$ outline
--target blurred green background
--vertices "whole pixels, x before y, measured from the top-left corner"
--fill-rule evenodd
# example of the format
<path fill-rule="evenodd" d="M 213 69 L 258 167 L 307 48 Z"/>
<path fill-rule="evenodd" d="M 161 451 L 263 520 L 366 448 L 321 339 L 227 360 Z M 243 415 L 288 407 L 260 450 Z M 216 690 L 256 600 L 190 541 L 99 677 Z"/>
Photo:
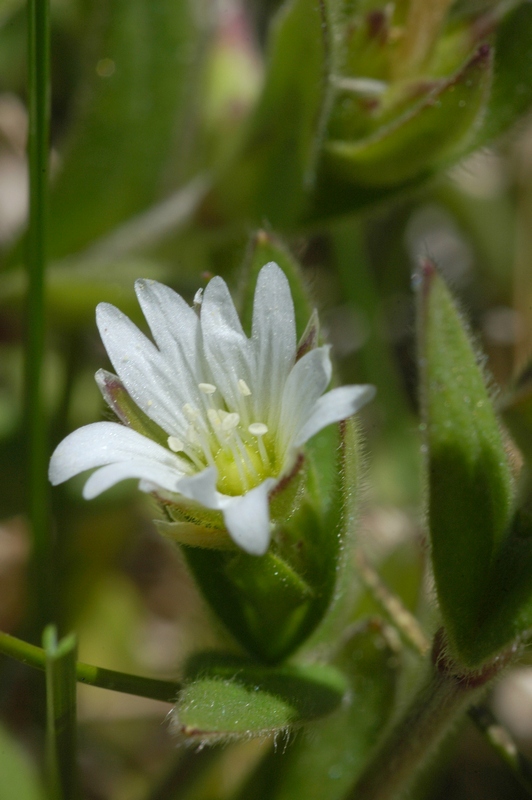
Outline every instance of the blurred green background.
<path fill-rule="evenodd" d="M 92 375 L 109 364 L 94 323 L 95 304 L 110 300 L 143 326 L 132 288 L 136 277 L 152 277 L 170 284 L 189 300 L 212 274 L 222 274 L 235 288 L 249 242 L 258 226 L 279 234 L 301 266 L 334 354 L 340 383 L 375 383 L 378 397 L 363 413 L 367 475 L 360 535 L 364 549 L 390 586 L 430 632 L 433 618 L 424 544 L 412 275 L 421 257 L 432 257 L 456 294 L 485 354 L 495 396 L 500 396 L 532 353 L 532 124 L 526 115 L 507 134 L 432 177 L 365 200 L 296 214 L 287 189 L 286 216 L 268 206 L 285 193 L 293 158 L 290 135 L 281 149 L 285 156 L 258 172 L 262 196 L 249 200 L 256 169 L 234 155 L 244 151 L 250 113 L 263 87 L 269 25 L 281 2 L 222 0 L 52 0 L 52 188 L 49 228 L 45 386 L 50 451 L 70 430 L 108 415 Z M 76 630 L 81 661 L 162 678 L 178 678 L 181 660 L 195 649 L 214 645 L 221 639 L 176 550 L 154 532 L 155 506 L 128 481 L 88 504 L 81 499 L 81 479 L 51 491 L 53 582 L 50 603 L 61 634 Z M 28 126 L 25 5 L 19 0 L 0 1 L 0 629 L 38 642 L 40 617 L 31 562 L 31 538 L 25 513 L 25 432 L 22 414 L 24 331 L 24 229 L 28 206 L 25 150 Z M 249 742 L 207 756 L 178 751 L 163 721 L 169 705 L 83 686 L 79 688 L 81 795 L 89 800 L 151 800 L 186 797 L 189 761 L 204 758 L 206 779 L 193 796 L 221 800 L 230 797 L 268 743 Z M 44 677 L 2 657 L 0 661 L 0 799 L 43 797 L 26 763 L 41 763 Z M 468 720 L 453 744 L 445 747 L 415 797 L 494 800 L 526 797 Z M 493 692 L 493 708 L 532 757 L 532 671 L 525 664 L 504 677 Z M 454 3 L 454 20 L 476 19 L 498 3 Z M 381 612 L 356 579 L 359 619 Z M 371 13 L 385 4 L 344 3 L 345 14 Z M 406 653 L 405 685 L 411 678 L 413 657 Z M 287 128 L 299 111 L 286 106 Z M 276 132 L 265 127 L 265 148 Z M 523 74 L 526 95 L 532 72 Z M 532 60 L 531 39 L 525 57 Z"/>

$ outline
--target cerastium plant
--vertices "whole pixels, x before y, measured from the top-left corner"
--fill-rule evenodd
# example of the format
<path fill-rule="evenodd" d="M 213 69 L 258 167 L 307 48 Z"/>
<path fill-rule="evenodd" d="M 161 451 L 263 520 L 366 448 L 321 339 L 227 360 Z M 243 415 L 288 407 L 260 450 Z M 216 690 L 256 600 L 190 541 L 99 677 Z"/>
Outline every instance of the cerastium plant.
<path fill-rule="evenodd" d="M 495 736 L 482 697 L 524 652 L 532 624 L 532 393 L 528 367 L 498 396 L 478 346 L 446 283 L 452 268 L 423 259 L 413 278 L 417 347 L 416 391 L 407 403 L 379 325 L 392 300 L 404 303 L 404 222 L 426 192 L 458 213 L 467 203 L 444 180 L 427 190 L 426 183 L 503 132 L 532 108 L 532 6 L 529 2 L 424 0 L 285 0 L 281 2 L 196 3 L 189 0 L 138 0 L 59 4 L 51 20 L 75 65 L 63 66 L 61 87 L 76 87 L 84 103 L 58 98 L 60 133 L 76 112 L 67 147 L 58 139 L 59 164 L 48 205 L 49 24 L 46 0 L 31 0 L 29 9 L 29 127 L 30 207 L 26 247 L 6 248 L 0 298 L 11 314 L 29 285 L 24 420 L 0 407 L 0 453 L 6 518 L 21 515 L 16 488 L 27 482 L 26 514 L 33 539 L 27 642 L 1 632 L 0 651 L 46 672 L 47 790 L 51 800 L 73 800 L 80 795 L 76 764 L 76 682 L 165 701 L 179 765 L 148 800 L 211 799 L 217 758 L 236 779 L 215 800 L 391 800 L 413 790 L 414 778 L 431 766 L 446 736 L 468 712 L 532 797 L 532 773 L 508 737 Z M 213 633 L 210 649 L 193 642 L 172 664 L 168 681 L 77 662 L 77 637 L 56 634 L 77 627 L 84 647 L 83 614 L 118 561 L 130 531 L 149 507 L 167 565 L 175 555 L 197 589 Z M 370 513 L 361 525 L 361 486 L 373 503 L 397 451 L 395 417 L 422 473 L 423 507 L 418 510 L 427 562 L 417 570 L 421 625 L 398 597 L 409 593 L 407 569 L 391 575 L 396 597 L 361 550 L 374 532 Z M 348 307 L 343 364 L 335 371 L 331 351 L 335 323 L 319 328 L 318 306 Z M 24 772 L 6 731 L 0 767 L 12 762 L 19 800 L 40 796 L 20 782 Z M 497 227 L 462 213 L 462 228 L 498 228 L 515 199 L 509 192 L 504 206 L 489 206 Z M 6 316 L 6 384 L 18 355 L 18 326 Z M 48 517 L 45 459 L 48 429 L 55 441 L 48 472 L 54 488 L 54 530 Z M 87 402 L 95 366 L 105 420 Z M 240 751 L 216 746 L 251 739 L 267 740 L 274 746 Z M 475 285 L 493 282 L 500 297 L 503 271 L 498 264 Z M 5 671 L 7 695 L 26 697 L 17 680 Z M 45 285 L 52 353 L 45 359 Z M 10 58 L 18 46 L 4 27 L 0 24 Z M 18 457 L 27 438 L 29 455 L 23 476 Z M 479 263 L 500 251 L 489 239 Z M 17 0 L 6 5 L 6 16 L 19 11 Z M 90 470 L 83 487 L 73 478 Z M 405 451 L 400 472 L 411 469 Z M 45 627 L 42 649 L 33 643 Z"/>

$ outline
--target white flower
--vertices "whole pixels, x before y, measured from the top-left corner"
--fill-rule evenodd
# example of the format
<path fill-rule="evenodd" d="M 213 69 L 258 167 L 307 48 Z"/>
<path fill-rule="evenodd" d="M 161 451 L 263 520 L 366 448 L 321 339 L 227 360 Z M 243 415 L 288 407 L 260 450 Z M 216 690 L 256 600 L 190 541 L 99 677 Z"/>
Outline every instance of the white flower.
<path fill-rule="evenodd" d="M 269 493 L 290 472 L 303 445 L 323 427 L 352 415 L 375 394 L 372 386 L 344 386 L 323 394 L 332 377 L 328 346 L 315 347 L 298 359 L 293 304 L 287 278 L 277 265 L 269 262 L 259 273 L 254 301 L 251 339 L 245 336 L 225 281 L 215 276 L 195 303 L 201 307 L 200 315 L 170 288 L 148 279 L 136 282 L 136 293 L 154 339 L 155 345 L 119 310 L 104 302 L 97 307 L 97 325 L 118 378 L 101 370 L 96 376 L 107 400 L 106 381 L 113 380 L 165 434 L 158 441 L 118 422 L 97 422 L 73 432 L 57 447 L 51 459 L 49 475 L 54 486 L 85 470 L 97 467 L 84 486 L 84 498 L 92 498 L 123 479 L 138 478 L 140 490 L 184 498 L 222 513 L 227 530 L 235 543 L 250 554 L 264 555 L 270 542 Z"/>

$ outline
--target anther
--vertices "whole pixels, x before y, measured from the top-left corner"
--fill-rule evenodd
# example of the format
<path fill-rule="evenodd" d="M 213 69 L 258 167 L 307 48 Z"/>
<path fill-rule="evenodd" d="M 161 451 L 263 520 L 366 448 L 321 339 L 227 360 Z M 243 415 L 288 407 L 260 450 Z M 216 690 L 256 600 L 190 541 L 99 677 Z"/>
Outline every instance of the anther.
<path fill-rule="evenodd" d="M 228 433 L 232 432 L 238 425 L 240 421 L 240 415 L 236 413 L 228 413 L 222 421 L 222 430 Z"/>
<path fill-rule="evenodd" d="M 183 412 L 190 422 L 194 422 L 198 418 L 199 414 L 198 410 L 193 407 L 190 403 L 186 403 L 182 408 Z"/>
<path fill-rule="evenodd" d="M 169 449 L 176 453 L 184 451 L 184 443 L 178 438 L 174 436 L 169 436 L 167 441 Z"/>
<path fill-rule="evenodd" d="M 270 468 L 271 464 L 262 438 L 268 431 L 268 427 L 265 423 L 256 422 L 249 425 L 248 432 L 255 436 L 257 439 L 258 447 L 260 456 L 263 463 L 266 468 Z"/>
<path fill-rule="evenodd" d="M 263 423 L 256 422 L 249 425 L 248 430 L 252 435 L 259 437 L 265 435 L 268 431 L 268 426 Z"/>
<path fill-rule="evenodd" d="M 242 379 L 238 379 L 238 386 L 240 393 L 244 396 L 249 396 L 252 394 L 250 389 L 246 382 Z"/>
<path fill-rule="evenodd" d="M 193 307 L 197 315 L 199 316 L 201 311 L 201 307 L 203 299 L 203 288 L 199 288 L 196 293 L 193 300 Z"/>
<path fill-rule="evenodd" d="M 211 395 L 215 393 L 217 391 L 217 387 L 215 385 L 208 383 L 199 383 L 198 386 L 201 392 L 207 395 Z"/>
<path fill-rule="evenodd" d="M 193 445 L 198 445 L 200 441 L 197 429 L 193 425 L 189 425 L 187 431 L 186 437 L 189 443 Z"/>

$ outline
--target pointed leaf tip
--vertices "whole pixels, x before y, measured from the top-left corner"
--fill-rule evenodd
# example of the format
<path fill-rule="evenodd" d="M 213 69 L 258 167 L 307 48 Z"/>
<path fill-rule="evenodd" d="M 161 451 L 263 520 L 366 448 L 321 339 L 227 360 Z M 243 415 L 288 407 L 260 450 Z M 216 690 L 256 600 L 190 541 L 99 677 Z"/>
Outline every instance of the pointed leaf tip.
<path fill-rule="evenodd" d="M 428 494 L 428 514 L 432 547 L 432 558 L 439 600 L 449 640 L 456 656 L 469 666 L 478 666 L 479 615 L 486 594 L 493 589 L 493 565 L 509 530 L 513 500 L 513 482 L 501 432 L 476 354 L 463 321 L 445 284 L 431 262 L 425 262 L 422 268 L 422 286 L 418 305 L 420 336 L 420 364 Z"/>

